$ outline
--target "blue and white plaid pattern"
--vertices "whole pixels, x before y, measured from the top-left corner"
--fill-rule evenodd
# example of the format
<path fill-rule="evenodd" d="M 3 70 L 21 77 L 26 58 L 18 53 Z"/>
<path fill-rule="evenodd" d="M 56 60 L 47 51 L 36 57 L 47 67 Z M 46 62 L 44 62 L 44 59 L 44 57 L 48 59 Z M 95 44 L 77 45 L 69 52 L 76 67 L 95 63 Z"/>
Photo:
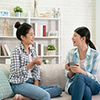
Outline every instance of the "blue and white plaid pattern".
<path fill-rule="evenodd" d="M 96 81 L 98 81 L 97 74 L 99 72 L 100 66 L 100 55 L 97 51 L 93 49 L 88 46 L 88 49 L 86 54 L 86 58 L 84 64 L 84 69 L 87 74 L 87 76 L 95 80 Z M 78 50 L 77 46 L 76 48 L 70 50 L 67 55 L 66 58 L 66 63 L 69 62 L 75 62 L 79 64 L 80 64 L 80 59 L 78 51 Z M 65 92 L 68 93 L 68 89 L 69 87 L 73 82 L 73 81 L 77 75 L 75 72 L 70 80 L 70 78 L 68 78 L 68 72 L 65 68 L 65 75 L 68 79 L 68 80 L 65 87 Z"/>
<path fill-rule="evenodd" d="M 13 49 L 11 53 L 11 59 L 10 72 L 9 79 L 10 83 L 16 84 L 21 83 L 23 83 L 27 81 L 29 77 L 28 74 L 28 72 L 26 68 L 26 65 L 29 64 L 30 60 L 29 62 L 29 55 L 26 51 L 22 43 L 21 43 Z M 40 67 L 36 65 L 34 65 L 31 69 L 31 71 L 33 79 L 37 79 L 40 80 Z M 35 48 L 30 45 L 29 47 L 32 58 L 33 61 L 36 56 L 37 58 L 37 54 Z"/>

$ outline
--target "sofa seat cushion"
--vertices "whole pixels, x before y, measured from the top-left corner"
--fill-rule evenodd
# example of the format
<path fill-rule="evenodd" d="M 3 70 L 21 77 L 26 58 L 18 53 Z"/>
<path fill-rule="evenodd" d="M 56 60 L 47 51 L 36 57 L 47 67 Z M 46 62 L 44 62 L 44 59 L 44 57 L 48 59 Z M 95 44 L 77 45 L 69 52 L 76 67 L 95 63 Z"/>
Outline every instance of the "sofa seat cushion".
<path fill-rule="evenodd" d="M 63 91 L 60 97 L 53 98 L 50 100 L 71 100 L 71 95 L 67 94 L 64 92 Z M 92 95 L 92 100 L 100 100 L 100 91 L 98 95 Z"/>
<path fill-rule="evenodd" d="M 53 98 L 50 100 L 71 100 L 71 95 L 67 94 L 64 92 L 63 91 L 60 97 Z"/>
<path fill-rule="evenodd" d="M 71 100 L 71 95 L 67 94 L 64 92 L 63 91 L 60 97 L 52 98 L 50 99 L 53 100 Z M 98 95 L 94 95 L 92 96 L 92 100 L 100 100 L 100 92 Z M 5 100 L 12 100 L 12 98 L 8 98 L 6 99 L 2 99 Z"/>
<path fill-rule="evenodd" d="M 8 76 L 3 68 L 0 68 L 0 99 L 2 99 L 13 96 L 13 93 L 10 85 L 8 81 Z"/>
<path fill-rule="evenodd" d="M 100 100 L 100 91 L 98 95 L 92 95 L 92 100 Z"/>
<path fill-rule="evenodd" d="M 65 64 L 43 64 L 40 66 L 41 72 L 41 78 L 40 85 L 57 85 L 61 86 L 64 91 L 65 87 L 65 86 L 67 79 L 64 74 L 65 72 Z"/>

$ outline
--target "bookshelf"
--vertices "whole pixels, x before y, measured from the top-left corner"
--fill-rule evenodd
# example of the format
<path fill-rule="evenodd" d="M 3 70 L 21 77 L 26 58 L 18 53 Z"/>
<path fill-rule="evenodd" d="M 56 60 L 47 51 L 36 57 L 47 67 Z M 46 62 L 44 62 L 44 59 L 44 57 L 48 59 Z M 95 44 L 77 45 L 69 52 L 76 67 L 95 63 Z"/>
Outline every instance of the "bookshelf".
<path fill-rule="evenodd" d="M 13 48 L 14 47 L 20 43 L 19 39 L 18 41 L 17 39 L 13 34 L 13 25 L 14 25 L 16 21 L 25 22 L 26 22 L 32 25 L 34 23 L 38 23 L 40 25 L 46 25 L 46 36 L 35 36 L 35 37 L 34 41 L 38 43 L 38 44 L 42 44 L 44 45 L 43 49 L 44 47 L 43 51 L 44 49 L 44 54 L 42 55 L 43 59 L 48 59 L 49 61 L 49 63 L 58 63 L 60 64 L 62 59 L 61 48 L 61 29 L 60 31 L 61 27 L 60 25 L 61 23 L 61 18 L 38 18 L 30 17 L 30 15 L 29 13 L 27 17 L 19 17 L 11 16 L 7 17 L 3 16 L 1 17 L 0 15 L 0 22 L 1 24 L 6 17 L 6 21 L 7 20 L 9 27 L 8 32 L 8 36 L 3 36 L 3 30 L 4 29 L 0 28 L 0 42 L 4 43 L 2 44 L 7 44 L 10 50 L 10 52 Z M 54 55 L 48 55 L 47 53 L 46 46 L 49 44 L 54 44 L 56 46 L 57 50 L 56 50 Z M 5 59 L 10 59 L 10 56 L 0 56 L 0 63 L 5 63 Z M 48 36 L 48 32 L 50 31 L 58 31 L 58 32 L 57 36 Z"/>

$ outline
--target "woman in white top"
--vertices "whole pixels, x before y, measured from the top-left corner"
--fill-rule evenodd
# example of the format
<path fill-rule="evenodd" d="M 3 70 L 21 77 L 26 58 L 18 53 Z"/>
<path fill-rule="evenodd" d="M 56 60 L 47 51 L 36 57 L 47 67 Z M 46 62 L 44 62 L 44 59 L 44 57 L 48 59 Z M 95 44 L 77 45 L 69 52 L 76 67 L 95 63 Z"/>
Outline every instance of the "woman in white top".
<path fill-rule="evenodd" d="M 66 60 L 65 71 L 65 75 L 68 79 L 68 80 L 65 87 L 65 92 L 70 94 L 72 98 L 72 100 L 90 100 L 92 99 L 92 95 L 96 95 L 98 94 L 100 90 L 100 86 L 97 76 L 98 73 L 100 68 L 100 54 L 97 52 L 95 47 L 93 43 L 91 42 L 90 37 L 90 32 L 88 28 L 86 27 L 77 27 L 79 28 L 75 29 L 74 34 L 72 38 L 73 44 L 73 46 L 77 46 L 77 47 L 70 50 L 67 55 Z M 69 66 L 70 62 L 73 62 L 77 65 L 70 65 Z"/>

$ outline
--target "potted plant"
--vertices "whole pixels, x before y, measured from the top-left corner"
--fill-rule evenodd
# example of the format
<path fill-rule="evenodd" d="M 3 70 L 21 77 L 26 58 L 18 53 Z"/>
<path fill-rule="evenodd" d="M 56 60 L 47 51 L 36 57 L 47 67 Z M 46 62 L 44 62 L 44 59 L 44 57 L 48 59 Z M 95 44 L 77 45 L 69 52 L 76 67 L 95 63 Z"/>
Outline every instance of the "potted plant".
<path fill-rule="evenodd" d="M 15 13 L 15 16 L 20 17 L 22 12 L 23 12 L 22 8 L 19 6 L 17 6 L 13 9 Z"/>
<path fill-rule="evenodd" d="M 54 50 L 55 52 L 56 48 L 53 44 L 49 44 L 47 47 L 48 53 L 48 55 L 54 55 Z"/>

